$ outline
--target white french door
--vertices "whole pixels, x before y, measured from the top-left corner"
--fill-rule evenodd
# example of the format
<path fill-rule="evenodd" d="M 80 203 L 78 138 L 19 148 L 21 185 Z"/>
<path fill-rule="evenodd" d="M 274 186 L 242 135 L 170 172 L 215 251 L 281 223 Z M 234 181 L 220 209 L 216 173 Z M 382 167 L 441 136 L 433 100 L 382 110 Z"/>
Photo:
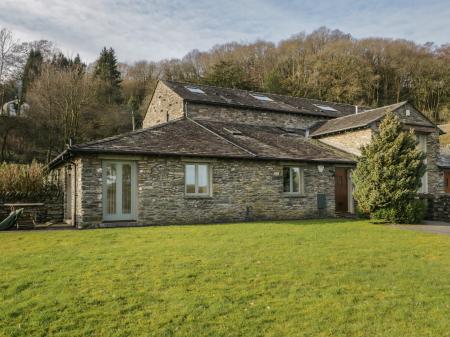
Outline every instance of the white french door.
<path fill-rule="evenodd" d="M 136 220 L 136 162 L 114 161 L 103 161 L 103 220 L 112 221 Z"/>

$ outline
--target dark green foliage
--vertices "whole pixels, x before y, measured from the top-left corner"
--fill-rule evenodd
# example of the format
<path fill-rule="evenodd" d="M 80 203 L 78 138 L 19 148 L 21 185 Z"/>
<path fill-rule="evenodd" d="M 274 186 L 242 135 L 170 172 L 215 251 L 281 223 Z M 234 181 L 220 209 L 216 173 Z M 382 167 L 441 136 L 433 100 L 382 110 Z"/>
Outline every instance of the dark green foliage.
<path fill-rule="evenodd" d="M 34 80 L 39 76 L 43 62 L 43 56 L 40 50 L 31 49 L 28 56 L 23 72 L 22 77 L 22 96 L 25 97 L 27 89 Z"/>
<path fill-rule="evenodd" d="M 79 71 L 81 75 L 85 70 L 86 66 L 81 60 L 79 55 L 77 53 L 77 56 L 73 59 L 70 58 L 64 55 L 64 54 L 60 52 L 56 54 L 54 54 L 52 59 L 51 64 L 57 68 L 62 70 L 66 70 L 70 68 L 76 69 L 80 70 Z"/>
<path fill-rule="evenodd" d="M 247 90 L 252 89 L 251 84 L 248 79 L 242 67 L 238 63 L 229 61 L 223 61 L 223 60 L 216 64 L 215 64 L 207 75 L 204 80 L 208 84 L 223 87 L 245 89 Z"/>
<path fill-rule="evenodd" d="M 416 199 L 411 199 L 407 202 L 399 204 L 398 207 L 390 206 L 377 210 L 372 214 L 372 218 L 377 219 L 384 220 L 388 222 L 395 223 L 399 223 L 416 224 L 421 223 L 425 216 L 426 212 L 426 206 L 422 200 Z"/>
<path fill-rule="evenodd" d="M 96 63 L 94 71 L 94 78 L 99 79 L 99 99 L 109 104 L 114 103 L 119 103 L 122 101 L 121 82 L 121 74 L 118 68 L 117 60 L 113 49 L 104 47 L 101 52 L 99 58 Z"/>
<path fill-rule="evenodd" d="M 420 221 L 422 212 L 414 210 L 418 206 L 416 201 L 417 191 L 421 185 L 421 178 L 425 172 L 426 167 L 423 161 L 425 156 L 417 147 L 416 139 L 413 132 L 404 132 L 397 116 L 390 112 L 384 119 L 380 126 L 379 134 L 373 137 L 372 142 L 364 147 L 356 169 L 353 174 L 353 180 L 355 184 L 354 196 L 361 211 L 374 217 L 380 217 L 388 221 L 400 223 Z"/>

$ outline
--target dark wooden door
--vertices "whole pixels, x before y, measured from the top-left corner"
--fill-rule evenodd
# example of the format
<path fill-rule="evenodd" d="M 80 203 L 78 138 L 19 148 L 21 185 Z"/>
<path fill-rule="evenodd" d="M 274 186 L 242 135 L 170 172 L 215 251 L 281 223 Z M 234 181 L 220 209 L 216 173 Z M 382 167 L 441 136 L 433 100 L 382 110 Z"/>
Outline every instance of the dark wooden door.
<path fill-rule="evenodd" d="M 445 191 L 446 193 L 450 193 L 450 171 L 444 171 L 444 185 Z"/>
<path fill-rule="evenodd" d="M 335 175 L 335 194 L 336 212 L 348 212 L 348 188 L 347 169 L 343 168 L 336 168 Z"/>

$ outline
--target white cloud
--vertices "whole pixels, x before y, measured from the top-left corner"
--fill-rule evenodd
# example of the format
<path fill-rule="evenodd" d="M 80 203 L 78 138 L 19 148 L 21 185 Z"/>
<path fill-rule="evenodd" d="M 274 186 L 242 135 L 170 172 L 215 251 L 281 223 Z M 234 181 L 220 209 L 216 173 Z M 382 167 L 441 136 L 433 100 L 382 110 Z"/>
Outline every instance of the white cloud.
<path fill-rule="evenodd" d="M 158 60 L 163 58 L 180 57 L 195 48 L 203 50 L 208 49 L 215 44 L 230 41 L 240 41 L 249 42 L 259 38 L 276 41 L 301 31 L 310 31 L 324 25 L 348 32 L 357 37 L 379 36 L 412 39 L 419 42 L 433 41 L 439 43 L 448 42 L 450 9 L 444 1 L 394 1 L 384 0 L 375 2 L 342 0 L 329 1 L 251 0 L 234 1 L 230 0 L 215 1 L 203 0 L 190 1 L 172 0 L 89 0 L 1 0 L 0 5 L 0 26 L 12 29 L 21 40 L 46 39 L 54 41 L 65 52 L 72 55 L 79 52 L 83 59 L 94 60 L 103 46 L 111 46 L 116 49 L 119 60 L 130 61 L 141 59 Z"/>

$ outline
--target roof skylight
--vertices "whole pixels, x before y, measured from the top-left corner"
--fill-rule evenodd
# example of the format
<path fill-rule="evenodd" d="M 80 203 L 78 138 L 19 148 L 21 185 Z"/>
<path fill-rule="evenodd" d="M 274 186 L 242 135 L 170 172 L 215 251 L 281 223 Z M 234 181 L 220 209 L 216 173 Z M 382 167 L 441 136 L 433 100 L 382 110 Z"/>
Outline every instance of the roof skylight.
<path fill-rule="evenodd" d="M 324 105 L 315 104 L 313 104 L 317 107 L 322 110 L 327 111 L 338 111 L 332 107 Z"/>
<path fill-rule="evenodd" d="M 260 100 L 261 101 L 273 101 L 272 99 L 266 96 L 257 94 L 249 94 L 256 99 Z"/>
<path fill-rule="evenodd" d="M 186 89 L 193 93 L 200 94 L 205 94 L 205 92 L 199 88 L 190 86 L 185 86 Z"/>
<path fill-rule="evenodd" d="M 223 128 L 225 131 L 233 135 L 242 135 L 242 131 L 239 130 L 235 128 Z"/>

